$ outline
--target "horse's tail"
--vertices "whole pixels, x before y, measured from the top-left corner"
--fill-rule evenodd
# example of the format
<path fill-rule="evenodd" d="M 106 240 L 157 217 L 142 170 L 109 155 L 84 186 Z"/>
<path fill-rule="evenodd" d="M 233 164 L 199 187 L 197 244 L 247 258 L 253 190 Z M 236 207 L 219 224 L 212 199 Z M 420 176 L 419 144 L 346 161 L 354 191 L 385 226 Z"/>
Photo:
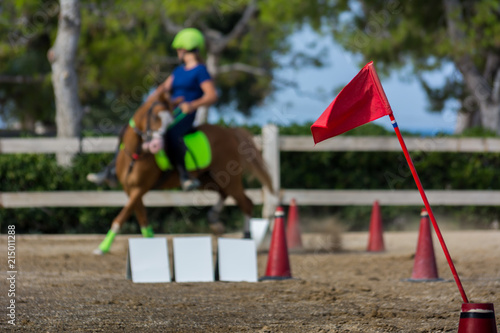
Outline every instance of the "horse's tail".
<path fill-rule="evenodd" d="M 239 143 L 238 150 L 241 156 L 241 160 L 243 168 L 248 171 L 258 179 L 262 185 L 268 188 L 271 193 L 274 193 L 271 176 L 269 174 L 267 166 L 254 142 L 251 134 L 247 130 L 240 128 L 232 128 L 233 131 Z"/>

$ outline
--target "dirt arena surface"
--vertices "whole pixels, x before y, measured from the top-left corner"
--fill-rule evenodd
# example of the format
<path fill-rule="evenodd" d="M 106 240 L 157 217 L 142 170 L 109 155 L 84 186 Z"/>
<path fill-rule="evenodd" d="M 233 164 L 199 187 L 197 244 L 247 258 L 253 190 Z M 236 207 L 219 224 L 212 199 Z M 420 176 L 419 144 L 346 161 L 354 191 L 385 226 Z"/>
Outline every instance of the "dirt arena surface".
<path fill-rule="evenodd" d="M 0 294 L 1 314 L 0 331 L 29 332 L 456 332 L 459 322 L 461 298 L 436 238 L 434 244 L 439 273 L 445 282 L 415 283 L 403 281 L 411 276 L 418 232 L 386 232 L 384 236 L 386 251 L 382 253 L 365 253 L 368 233 L 346 233 L 342 235 L 342 251 L 333 253 L 322 250 L 325 235 L 302 235 L 308 251 L 290 255 L 293 280 L 252 283 L 187 283 L 135 284 L 125 278 L 127 239 L 134 236 L 118 236 L 110 254 L 100 257 L 90 254 L 102 239 L 104 235 L 16 235 L 16 327 L 9 325 L 6 309 L 9 303 L 7 276 L 7 236 L 0 235 L 2 279 Z M 443 231 L 444 237 L 471 302 L 494 302 L 497 325 L 500 323 L 500 231 Z M 258 257 L 259 276 L 264 275 L 268 254 L 260 253 Z"/>

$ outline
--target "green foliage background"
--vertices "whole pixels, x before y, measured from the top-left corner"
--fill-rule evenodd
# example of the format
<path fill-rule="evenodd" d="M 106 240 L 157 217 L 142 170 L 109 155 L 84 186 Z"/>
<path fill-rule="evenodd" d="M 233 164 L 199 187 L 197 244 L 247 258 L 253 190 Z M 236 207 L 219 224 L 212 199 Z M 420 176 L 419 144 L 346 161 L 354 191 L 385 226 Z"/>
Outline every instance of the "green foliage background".
<path fill-rule="evenodd" d="M 460 111 L 467 112 L 476 111 L 468 103 L 467 98 L 472 92 L 466 88 L 462 75 L 454 71 L 439 73 L 443 76 L 442 84 L 437 84 L 425 77 L 425 73 L 453 64 L 459 70 L 461 57 L 469 56 L 480 73 L 484 72 L 483 83 L 492 86 L 494 79 L 488 74 L 490 69 L 498 70 L 498 64 L 492 67 L 488 63 L 489 56 L 497 54 L 500 40 L 500 26 L 498 18 L 498 0 L 481 0 L 471 1 L 467 0 L 453 1 L 458 9 L 452 15 L 456 21 L 454 23 L 463 34 L 458 42 L 451 38 L 445 10 L 445 1 L 394 1 L 372 0 L 340 0 L 332 3 L 329 27 L 336 41 L 347 51 L 358 56 L 360 66 L 372 60 L 376 63 L 379 74 L 384 75 L 399 69 L 406 77 L 417 77 L 426 92 L 430 102 L 429 111 L 443 111 L 446 101 L 457 100 L 462 104 Z"/>
<path fill-rule="evenodd" d="M 319 152 L 315 153 L 281 152 L 281 188 L 297 189 L 416 189 L 415 185 L 407 167 L 402 153 L 394 152 Z M 84 154 L 76 156 L 72 167 L 66 169 L 58 166 L 53 155 L 33 154 L 12 155 L 0 155 L 0 183 L 4 192 L 27 191 L 96 190 L 94 185 L 85 180 L 86 174 L 99 169 L 112 159 L 112 154 Z M 500 189 L 500 178 L 495 174 L 500 167 L 500 154 L 486 153 L 436 153 L 412 152 L 412 156 L 425 189 Z M 121 208 L 102 207 L 98 208 L 54 208 L 0 209 L 1 230 L 5 231 L 7 224 L 16 223 L 21 233 L 105 233 Z M 166 233 L 208 232 L 206 220 L 207 208 L 192 207 L 166 208 L 148 208 L 148 216 L 156 232 Z M 304 220 L 311 221 L 334 217 L 348 230 L 368 230 L 371 207 L 300 207 L 300 212 Z M 433 207 L 436 213 L 457 228 L 485 228 L 495 219 L 499 218 L 498 207 Z M 387 229 L 408 229 L 411 223 L 418 221 L 421 207 L 381 207 Z M 243 216 L 236 207 L 226 207 L 222 217 L 230 230 L 241 230 Z M 347 135 L 394 135 L 379 126 L 368 124 L 347 133 Z M 280 135 L 310 135 L 310 124 L 304 125 L 292 125 L 280 128 Z M 131 217 L 122 232 L 139 233 L 135 217 Z M 260 187 L 256 180 L 246 179 L 247 187 Z M 255 134 L 260 134 L 260 127 L 254 126 L 248 129 Z M 260 216 L 261 206 L 255 206 L 253 216 Z M 97 190 L 109 190 L 106 186 Z"/>
<path fill-rule="evenodd" d="M 98 0 L 94 1 L 80 1 L 81 25 L 77 57 L 75 66 L 78 74 L 79 98 L 85 112 L 81 123 L 84 128 L 100 128 L 102 133 L 110 134 L 119 131 L 114 125 L 123 123 L 142 102 L 145 97 L 164 80 L 178 64 L 175 50 L 170 47 L 175 33 L 167 32 L 164 23 L 166 19 L 179 26 L 193 26 L 223 36 L 231 32 L 240 19 L 251 0 L 219 1 L 197 0 L 150 0 L 146 1 L 118 0 Z M 0 80 L 0 120 L 6 123 L 20 122 L 24 129 L 32 130 L 35 122 L 40 121 L 47 125 L 54 125 L 55 113 L 54 93 L 51 81 L 51 66 L 46 55 L 56 39 L 60 3 L 56 0 L 1 1 L 0 9 L 0 75 L 9 78 L 21 77 L 28 82 L 13 83 Z M 221 112 L 237 110 L 245 115 L 250 115 L 255 107 L 277 88 L 273 82 L 273 70 L 281 65 L 275 60 L 278 55 L 291 53 L 288 37 L 293 31 L 305 24 L 318 28 L 323 17 L 329 13 L 331 6 L 325 3 L 315 2 L 271 0 L 257 2 L 258 12 L 248 24 L 243 35 L 231 41 L 218 56 L 220 65 L 243 63 L 263 70 L 266 74 L 257 76 L 238 71 L 221 72 L 215 79 L 220 97 L 216 108 Z M 323 60 L 314 55 L 301 54 L 300 58 L 319 64 Z"/>

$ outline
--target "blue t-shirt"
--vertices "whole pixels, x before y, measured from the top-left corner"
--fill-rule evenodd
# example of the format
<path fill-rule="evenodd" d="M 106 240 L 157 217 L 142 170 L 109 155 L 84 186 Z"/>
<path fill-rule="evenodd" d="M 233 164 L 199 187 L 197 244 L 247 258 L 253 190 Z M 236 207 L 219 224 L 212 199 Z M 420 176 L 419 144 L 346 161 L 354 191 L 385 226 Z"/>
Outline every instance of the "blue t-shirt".
<path fill-rule="evenodd" d="M 211 79 L 211 77 L 207 70 L 206 65 L 200 64 L 195 67 L 187 70 L 182 65 L 175 68 L 172 74 L 173 75 L 172 92 L 172 99 L 182 96 L 186 102 L 189 102 L 200 98 L 204 94 L 200 86 L 202 82 Z"/>

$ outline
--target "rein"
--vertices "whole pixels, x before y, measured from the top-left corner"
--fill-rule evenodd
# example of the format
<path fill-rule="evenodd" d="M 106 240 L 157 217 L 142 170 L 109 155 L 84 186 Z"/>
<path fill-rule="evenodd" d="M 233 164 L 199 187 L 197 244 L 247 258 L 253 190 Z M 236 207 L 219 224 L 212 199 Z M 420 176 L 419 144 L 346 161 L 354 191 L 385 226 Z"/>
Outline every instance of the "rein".
<path fill-rule="evenodd" d="M 132 128 L 139 138 L 141 138 L 143 142 L 147 142 L 152 139 L 151 122 L 151 117 L 153 110 L 155 106 L 162 103 L 158 101 L 154 101 L 151 105 L 147 112 L 146 117 L 147 115 L 146 124 L 146 130 L 142 131 L 138 128 L 135 121 L 132 116 L 128 124 L 130 128 Z M 122 149 L 130 156 L 132 160 L 129 166 L 127 176 L 131 172 L 135 162 L 141 158 L 142 152 L 141 144 L 138 144 L 135 153 L 130 153 L 123 144 Z"/>

